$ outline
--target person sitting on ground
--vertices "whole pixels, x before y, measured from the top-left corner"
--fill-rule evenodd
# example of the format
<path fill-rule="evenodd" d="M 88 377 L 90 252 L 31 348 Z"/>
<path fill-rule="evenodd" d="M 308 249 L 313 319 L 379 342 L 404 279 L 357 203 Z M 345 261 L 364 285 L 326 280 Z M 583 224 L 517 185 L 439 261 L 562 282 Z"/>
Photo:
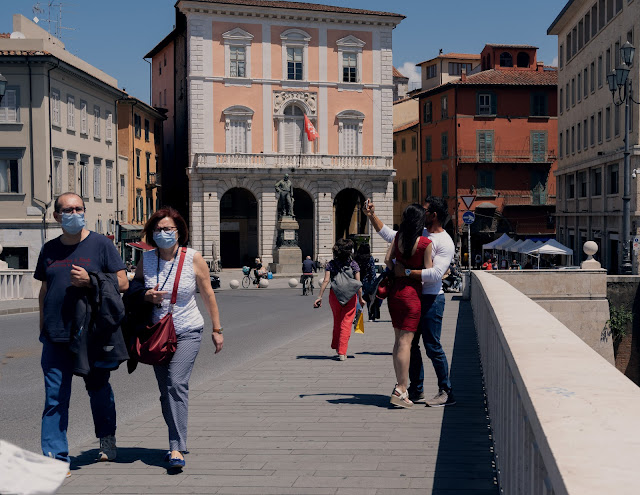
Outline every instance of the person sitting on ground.
<path fill-rule="evenodd" d="M 521 268 L 520 266 L 515 259 L 513 259 L 510 266 L 510 270 L 520 270 Z"/>

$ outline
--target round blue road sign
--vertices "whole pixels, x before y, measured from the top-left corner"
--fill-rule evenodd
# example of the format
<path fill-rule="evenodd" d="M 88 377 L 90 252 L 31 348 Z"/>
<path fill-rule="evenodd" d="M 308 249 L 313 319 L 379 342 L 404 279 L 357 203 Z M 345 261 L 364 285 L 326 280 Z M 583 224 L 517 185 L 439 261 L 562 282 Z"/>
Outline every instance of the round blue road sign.
<path fill-rule="evenodd" d="M 463 220 L 464 223 L 469 225 L 474 223 L 475 219 L 475 214 L 471 211 L 465 211 L 462 216 Z"/>

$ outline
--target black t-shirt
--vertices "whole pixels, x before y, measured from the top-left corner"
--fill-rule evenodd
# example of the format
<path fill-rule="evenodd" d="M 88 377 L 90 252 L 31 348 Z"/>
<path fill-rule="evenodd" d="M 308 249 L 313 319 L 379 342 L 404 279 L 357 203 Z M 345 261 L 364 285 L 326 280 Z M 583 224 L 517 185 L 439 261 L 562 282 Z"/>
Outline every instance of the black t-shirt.
<path fill-rule="evenodd" d="M 59 237 L 46 243 L 41 250 L 33 278 L 47 283 L 47 290 L 43 306 L 43 332 L 52 342 L 66 342 L 70 340 L 71 328 L 75 312 L 75 303 L 78 297 L 85 289 L 72 286 L 70 280 L 70 272 L 73 265 L 81 266 L 88 272 L 114 273 L 125 269 L 124 263 L 120 257 L 116 248 L 108 238 L 91 231 L 88 236 L 78 244 L 72 245 L 63 245 Z"/>

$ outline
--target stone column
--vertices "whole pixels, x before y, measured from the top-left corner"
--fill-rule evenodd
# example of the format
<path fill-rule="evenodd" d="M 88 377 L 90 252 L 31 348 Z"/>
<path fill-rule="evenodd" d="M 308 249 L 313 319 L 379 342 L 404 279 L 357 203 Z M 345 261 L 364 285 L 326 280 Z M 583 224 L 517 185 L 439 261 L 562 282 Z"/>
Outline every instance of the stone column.
<path fill-rule="evenodd" d="M 316 211 L 316 223 L 315 227 L 316 235 L 316 243 L 315 250 L 317 259 L 328 261 L 332 258 L 332 249 L 334 242 L 335 231 L 333 205 L 332 185 L 332 181 L 328 180 L 318 180 L 318 192 L 315 199 Z"/>
<path fill-rule="evenodd" d="M 206 261 L 213 261 L 220 258 L 220 199 L 218 196 L 218 180 L 214 179 L 207 179 L 203 181 L 203 214 L 202 218 L 203 224 L 203 245 L 201 253 Z M 216 247 L 216 253 L 213 252 L 213 246 L 214 242 Z"/>
<path fill-rule="evenodd" d="M 387 181 L 377 180 L 372 182 L 372 195 L 371 199 L 375 206 L 375 212 L 378 218 L 386 225 L 393 228 L 393 187 L 392 176 Z M 387 251 L 388 245 L 376 232 L 369 222 L 369 231 L 372 241 L 371 247 L 373 257 L 378 259 L 382 262 Z"/>
<path fill-rule="evenodd" d="M 273 262 L 273 255 L 276 245 L 275 241 L 277 214 L 277 199 L 274 187 L 275 180 L 271 177 L 262 180 L 261 191 L 258 198 L 259 208 L 258 214 L 259 230 L 259 252 L 263 264 L 268 264 Z"/>
<path fill-rule="evenodd" d="M 189 187 L 190 218 L 189 233 L 189 244 L 192 248 L 202 252 L 204 239 L 203 210 L 203 184 L 201 175 L 190 168 L 188 173 Z"/>

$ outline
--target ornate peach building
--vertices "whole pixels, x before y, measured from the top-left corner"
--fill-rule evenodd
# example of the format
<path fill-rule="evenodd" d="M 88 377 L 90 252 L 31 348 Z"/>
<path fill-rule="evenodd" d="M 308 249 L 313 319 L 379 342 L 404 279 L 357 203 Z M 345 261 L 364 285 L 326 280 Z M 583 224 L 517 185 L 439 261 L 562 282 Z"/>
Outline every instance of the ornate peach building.
<path fill-rule="evenodd" d="M 303 256 L 329 260 L 335 239 L 351 234 L 371 234 L 369 227 L 359 208 L 365 197 L 371 197 L 381 218 L 391 224 L 393 184 L 392 144 L 393 132 L 392 29 L 403 19 L 402 15 L 306 3 L 250 0 L 180 0 L 176 5 L 176 28 L 146 56 L 152 59 L 154 106 L 168 108 L 168 119 L 165 129 L 164 198 L 189 214 L 193 247 L 201 251 L 207 260 L 221 259 L 223 267 L 240 266 L 258 255 L 269 264 L 276 248 L 276 203 L 275 182 L 288 172 L 294 185 L 294 213 L 300 225 L 299 242 Z M 305 116 L 314 124 L 320 138 L 310 143 L 304 132 Z M 372 236 L 374 255 L 382 256 L 386 246 L 377 236 Z"/>

